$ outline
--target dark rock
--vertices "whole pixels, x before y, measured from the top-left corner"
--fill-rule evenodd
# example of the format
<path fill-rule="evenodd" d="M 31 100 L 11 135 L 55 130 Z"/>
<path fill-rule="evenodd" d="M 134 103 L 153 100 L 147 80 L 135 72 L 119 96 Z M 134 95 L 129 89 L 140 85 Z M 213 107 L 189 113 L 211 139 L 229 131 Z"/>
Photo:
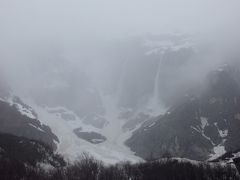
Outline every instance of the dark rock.
<path fill-rule="evenodd" d="M 189 95 L 181 98 L 181 101 L 174 105 L 169 110 L 163 117 L 159 118 L 157 122 L 152 126 L 148 127 L 144 124 L 137 130 L 133 134 L 131 138 L 126 141 L 126 144 L 138 155 L 146 159 L 149 158 L 158 158 L 162 156 L 164 152 L 168 151 L 174 156 L 184 157 L 199 160 L 206 160 L 213 152 L 213 147 L 221 144 L 228 151 L 233 151 L 240 148 L 240 133 L 239 129 L 240 125 L 240 90 L 238 80 L 240 80 L 240 72 L 237 80 L 236 78 L 236 74 L 233 74 L 235 67 L 226 66 L 224 70 L 211 72 L 204 84 L 204 87 L 196 87 L 190 92 L 191 96 Z M 228 133 L 222 134 L 223 131 Z"/>
<path fill-rule="evenodd" d="M 12 107 L 9 103 L 2 101 L 0 101 L 0 124 L 1 124 L 0 128 L 0 132 L 5 133 L 13 134 L 13 135 L 25 137 L 27 138 L 41 141 L 45 143 L 54 149 L 56 149 L 56 145 L 54 141 L 58 142 L 58 140 L 57 136 L 52 133 L 51 129 L 47 126 L 42 124 L 39 120 L 35 119 L 33 119 L 21 113 L 13 103 Z M 26 109 L 27 107 L 30 112 L 32 109 L 25 105 Z"/>
<path fill-rule="evenodd" d="M 83 129 L 80 128 L 78 128 L 74 130 L 74 133 L 80 138 L 94 144 L 98 144 L 103 142 L 107 140 L 106 137 L 105 137 L 102 135 L 98 133 L 94 132 L 84 132 L 80 131 Z"/>
<path fill-rule="evenodd" d="M 16 161 L 34 166 L 38 163 L 42 163 L 49 164 L 55 167 L 60 167 L 66 164 L 63 159 L 52 151 L 52 148 L 41 142 L 35 140 L 31 140 L 27 138 L 15 136 L 13 135 L 0 133 L 0 159 L 8 159 L 12 161 Z"/>

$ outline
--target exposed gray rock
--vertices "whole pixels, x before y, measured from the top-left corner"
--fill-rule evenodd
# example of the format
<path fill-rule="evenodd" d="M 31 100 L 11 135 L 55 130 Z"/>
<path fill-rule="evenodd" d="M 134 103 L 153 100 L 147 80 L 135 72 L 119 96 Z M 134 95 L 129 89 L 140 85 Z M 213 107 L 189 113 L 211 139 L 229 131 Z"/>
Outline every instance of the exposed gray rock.
<path fill-rule="evenodd" d="M 144 123 L 140 129 L 136 130 L 131 138 L 126 141 L 126 144 L 138 155 L 146 159 L 151 158 L 160 158 L 165 152 L 169 152 L 173 156 L 186 157 L 191 159 L 202 160 L 208 159 L 213 152 L 213 148 L 219 145 L 223 146 L 226 151 L 233 151 L 240 148 L 240 133 L 239 129 L 240 125 L 239 117 L 240 111 L 240 90 L 238 82 L 233 74 L 235 68 L 227 66 L 223 70 L 219 71 L 219 70 L 213 72 L 209 75 L 208 79 L 204 84 L 204 89 L 198 88 L 192 89 L 187 96 L 182 97 L 182 100 L 170 108 L 167 113 L 152 125 Z M 239 73 L 238 79 L 239 81 L 240 74 Z"/>
<path fill-rule="evenodd" d="M 122 127 L 124 131 L 130 131 L 136 128 L 137 126 L 138 125 L 142 123 L 150 118 L 150 115 L 142 113 L 138 113 L 136 116 L 132 117 L 128 117 L 128 119 L 126 120 L 128 120 Z"/>
<path fill-rule="evenodd" d="M 0 132 L 3 133 L 7 133 L 32 139 L 41 141 L 45 143 L 54 149 L 56 149 L 56 145 L 54 141 L 58 142 L 58 139 L 56 135 L 54 135 L 49 127 L 45 125 L 40 123 L 36 118 L 31 118 L 23 114 L 24 112 L 21 113 L 17 108 L 16 104 L 17 103 L 15 102 L 21 103 L 20 99 L 18 98 L 17 97 L 17 101 L 14 100 L 15 104 L 11 105 L 7 102 L 1 101 L 0 99 Z M 29 112 L 33 110 L 26 105 L 24 105 L 28 110 Z"/>
<path fill-rule="evenodd" d="M 98 133 L 94 132 L 84 132 L 80 131 L 83 129 L 80 128 L 78 128 L 74 130 L 74 132 L 78 137 L 87 141 L 94 144 L 98 144 L 103 142 L 107 140 L 106 137 L 105 137 L 102 135 Z"/>

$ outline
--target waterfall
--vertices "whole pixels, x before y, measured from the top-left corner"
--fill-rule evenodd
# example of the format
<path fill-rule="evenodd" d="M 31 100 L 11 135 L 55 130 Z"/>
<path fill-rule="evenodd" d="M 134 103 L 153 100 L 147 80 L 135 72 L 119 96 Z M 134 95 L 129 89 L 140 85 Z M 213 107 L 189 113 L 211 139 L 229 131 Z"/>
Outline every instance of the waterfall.
<path fill-rule="evenodd" d="M 159 60 L 157 68 L 157 72 L 155 77 L 154 84 L 153 99 L 154 100 L 156 105 L 159 104 L 159 82 L 160 78 L 159 80 L 160 72 L 161 60 Z"/>
<path fill-rule="evenodd" d="M 160 59 L 158 63 L 157 70 L 154 82 L 154 87 L 153 92 L 151 100 L 150 98 L 149 108 L 152 112 L 153 115 L 158 115 L 164 112 L 164 109 L 159 100 L 160 95 L 159 94 L 160 89 L 159 88 L 160 74 L 160 70 L 162 62 L 162 59 Z"/>

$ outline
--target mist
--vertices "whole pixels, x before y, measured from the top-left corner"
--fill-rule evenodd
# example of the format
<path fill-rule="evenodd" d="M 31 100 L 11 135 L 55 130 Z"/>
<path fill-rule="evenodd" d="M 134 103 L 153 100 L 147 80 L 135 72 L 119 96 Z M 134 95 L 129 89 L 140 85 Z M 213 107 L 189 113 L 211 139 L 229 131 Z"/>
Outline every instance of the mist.
<path fill-rule="evenodd" d="M 125 160 L 136 162 L 152 153 L 151 144 L 149 152 L 141 142 L 146 143 L 156 140 L 156 146 L 165 152 L 168 142 L 174 140 L 173 145 L 169 144 L 170 149 L 175 153 L 175 144 L 177 136 L 185 143 L 185 139 L 192 136 L 185 136 L 185 128 L 183 133 L 178 129 L 180 125 L 179 117 L 184 126 L 188 127 L 191 134 L 196 128 L 204 127 L 202 117 L 195 117 L 195 113 L 189 113 L 193 121 L 189 124 L 188 119 L 184 115 L 193 110 L 184 103 L 201 96 L 203 91 L 207 89 L 213 73 L 225 71 L 230 66 L 240 71 L 239 57 L 240 37 L 240 10 L 240 1 L 234 0 L 118 0 L 0 0 L 0 101 L 6 102 L 11 106 L 21 107 L 19 111 L 25 116 L 30 115 L 30 119 L 39 120 L 35 127 L 26 121 L 24 125 L 27 130 L 32 130 L 33 138 L 38 134 L 42 139 L 55 144 L 57 151 L 72 161 L 76 160 L 82 152 L 88 152 L 95 157 L 109 163 L 114 163 Z M 200 144 L 205 146 L 194 147 L 193 151 L 203 148 L 202 153 L 205 160 L 211 153 L 215 147 L 204 139 L 205 135 L 199 131 L 196 135 L 197 139 L 191 139 L 191 143 L 203 138 Z M 186 108 L 187 112 L 176 111 L 176 116 L 168 116 L 173 107 L 177 108 L 176 103 Z M 162 123 L 161 116 L 174 122 L 173 127 Z M 215 120 L 209 115 L 213 122 L 209 122 L 214 131 L 220 130 Z M 163 145 L 157 141 L 164 134 L 167 138 Z M 215 146 L 225 144 L 225 139 L 217 139 Z M 218 102 L 232 102 L 238 104 L 234 93 L 232 100 Z M 219 123 L 225 124 L 225 117 L 219 117 Z M 136 134 L 140 135 L 136 142 L 131 140 Z M 158 150 L 154 153 L 158 157 L 163 153 Z M 43 129 L 42 124 L 46 125 L 48 134 Z M 202 101 L 204 105 L 207 96 L 203 96 Z M 240 117 L 235 112 L 230 117 Z M 165 132 L 168 128 L 175 133 Z M 166 125 L 166 129 L 157 130 Z M 206 110 L 202 116 L 209 114 Z M 240 80 L 236 80 L 239 87 Z M 19 96 L 18 102 L 14 101 Z M 23 130 L 23 134 L 29 131 Z M 195 157 L 199 158 L 198 153 Z"/>
<path fill-rule="evenodd" d="M 223 0 L 206 1 L 191 0 L 177 1 L 172 0 L 168 1 L 163 0 L 159 1 L 152 0 L 150 1 L 138 1 L 134 0 L 130 1 L 111 1 L 107 0 L 101 1 L 73 1 L 56 0 L 46 1 L 32 1 L 26 0 L 20 1 L 12 0 L 10 1 L 2 0 L 0 6 L 1 10 L 0 15 L 1 28 L 0 32 L 1 42 L 1 56 L 8 56 L 1 58 L 1 61 L 14 61 L 14 63 L 21 61 L 18 65 L 23 64 L 31 49 L 41 44 L 40 46 L 59 46 L 62 50 L 62 54 L 68 54 L 71 61 L 78 61 L 79 65 L 85 64 L 96 57 L 88 57 L 91 52 L 94 52 L 111 43 L 112 40 L 145 34 L 147 33 L 158 34 L 169 32 L 176 32 L 196 34 L 207 34 L 208 36 L 218 35 L 214 40 L 221 38 L 223 42 L 230 39 L 238 38 L 239 25 L 238 20 L 240 17 L 238 10 L 240 3 L 234 0 L 229 2 Z M 102 60 L 99 59 L 94 61 L 99 65 Z M 234 29 L 234 35 L 231 33 Z M 16 57 L 8 57 L 10 56 L 18 56 Z"/>
<path fill-rule="evenodd" d="M 240 17 L 238 10 L 240 4 L 237 0 L 228 2 L 222 0 L 206 1 L 189 0 L 179 1 L 157 1 L 153 0 L 149 1 L 111 1 L 107 0 L 101 1 L 66 1 L 62 0 L 58 1 L 54 0 L 48 1 L 18 1 L 12 0 L 10 1 L 2 0 L 0 6 L 0 17 L 1 27 L 0 31 L 1 67 L 7 76 L 11 79 L 20 90 L 23 87 L 33 87 L 34 82 L 41 81 L 41 74 L 50 61 L 59 61 L 58 66 L 67 66 L 69 70 L 63 68 L 62 71 L 71 71 L 70 69 L 74 67 L 80 73 L 85 73 L 93 81 L 98 84 L 93 86 L 104 86 L 110 82 L 105 80 L 114 75 L 106 72 L 113 71 L 114 68 L 116 72 L 124 71 L 122 65 L 126 58 L 138 64 L 138 60 L 131 60 L 131 57 L 135 52 L 137 44 L 131 43 L 139 38 L 138 46 L 146 39 L 152 35 L 165 34 L 183 34 L 192 38 L 200 49 L 206 52 L 191 58 L 195 60 L 184 66 L 184 71 L 189 73 L 184 73 L 176 79 L 169 79 L 173 84 L 185 81 L 196 81 L 196 78 L 200 78 L 222 61 L 226 61 L 230 53 L 232 56 L 238 52 L 237 46 L 240 42 L 239 33 L 239 25 L 238 20 Z M 127 45 L 130 50 L 126 50 Z"/>
<path fill-rule="evenodd" d="M 97 99 L 105 99 L 101 96 L 108 93 L 118 98 L 118 105 L 129 108 L 138 109 L 140 104 L 148 104 L 155 95 L 162 107 L 169 104 L 168 99 L 178 95 L 185 88 L 203 80 L 209 72 L 234 57 L 238 57 L 238 45 L 240 41 L 238 20 L 240 16 L 238 9 L 240 3 L 236 1 L 192 1 L 188 0 L 180 1 L 135 1 L 111 1 L 107 0 L 101 1 L 66 1 L 62 0 L 42 1 L 8 1 L 2 0 L 0 6 L 0 20 L 1 24 L 0 35 L 1 67 L 2 71 L 13 90 L 17 93 L 40 99 L 46 95 L 52 96 L 52 87 L 58 89 L 69 87 L 67 91 L 60 95 L 65 97 L 62 101 L 62 106 L 66 101 L 74 110 L 78 105 L 82 111 L 86 110 L 85 103 L 92 99 L 91 95 L 86 95 L 87 89 L 94 89 L 98 92 L 92 103 L 88 105 L 87 111 L 96 111 L 94 104 Z M 59 97 L 57 96 L 49 102 L 52 106 L 59 103 Z M 161 52 L 151 53 L 162 48 L 166 50 L 167 54 L 162 56 Z M 172 46 L 176 48 L 168 53 Z M 69 101 L 69 94 L 73 94 Z M 83 101 L 83 104 L 76 101 Z"/>

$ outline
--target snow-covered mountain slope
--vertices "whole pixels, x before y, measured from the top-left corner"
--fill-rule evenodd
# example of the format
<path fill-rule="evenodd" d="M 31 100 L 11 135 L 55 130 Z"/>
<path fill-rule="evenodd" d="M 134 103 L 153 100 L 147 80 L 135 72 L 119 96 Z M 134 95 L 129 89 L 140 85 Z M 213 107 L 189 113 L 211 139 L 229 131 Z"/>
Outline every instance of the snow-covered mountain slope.
<path fill-rule="evenodd" d="M 124 133 L 121 129 L 123 122 L 117 120 L 113 121 L 115 114 L 113 111 L 111 115 L 105 117 L 107 120 L 109 117 L 109 123 L 102 129 L 97 128 L 93 126 L 85 124 L 74 112 L 63 107 L 56 107 L 54 108 L 44 107 L 37 105 L 32 101 L 26 100 L 34 109 L 36 111 L 41 122 L 48 125 L 57 136 L 59 140 L 57 151 L 62 154 L 68 159 L 72 161 L 76 160 L 83 152 L 89 153 L 98 159 L 102 160 L 107 163 L 115 163 L 121 161 L 128 160 L 134 162 L 141 160 L 140 158 L 136 156 L 124 145 L 124 141 L 131 136 L 131 132 Z M 85 133 L 90 133 L 89 137 L 90 139 L 86 139 L 79 137 L 75 130 Z M 91 140 L 91 132 L 98 136 L 93 136 Z M 104 141 L 102 141 L 101 137 L 105 137 Z"/>
<path fill-rule="evenodd" d="M 46 125 L 41 123 L 38 119 L 38 117 L 34 110 L 29 106 L 22 102 L 22 100 L 18 97 L 13 95 L 9 92 L 10 93 L 5 94 L 4 92 L 5 96 L 2 95 L 0 101 L 0 124 L 1 122 L 0 131 L 2 133 L 7 133 L 40 141 L 44 142 L 46 144 L 53 149 L 56 149 L 56 144 L 58 140 L 57 136 L 53 134 L 50 128 Z"/>
<path fill-rule="evenodd" d="M 7 96 L 1 96 L 0 103 L 0 120 L 2 124 L 0 132 L 11 134 L 41 141 L 52 146 L 55 150 L 63 155 L 67 160 L 74 161 L 85 152 L 89 153 L 98 159 L 110 164 L 125 160 L 135 162 L 136 162 L 142 159 L 135 156 L 124 144 L 125 140 L 131 136 L 131 131 L 124 133 L 122 129 L 122 125 L 125 121 L 119 122 L 117 116 L 118 112 L 114 109 L 115 105 L 111 98 L 105 98 L 110 100 L 105 104 L 109 110 L 104 117 L 110 122 L 101 129 L 87 123 L 86 123 L 84 119 L 80 119 L 76 113 L 64 107 L 52 107 L 42 106 L 27 97 L 25 100 L 23 96 L 24 103 L 20 98 L 10 91 Z"/>
<path fill-rule="evenodd" d="M 119 99 L 118 104 L 122 107 L 127 108 L 138 109 L 142 108 L 152 110 L 155 114 L 159 115 L 164 107 L 164 105 L 169 105 L 169 103 L 173 101 L 176 89 L 180 89 L 180 82 L 183 82 L 183 78 L 182 74 L 187 72 L 188 67 L 195 61 L 195 57 L 200 55 L 197 50 L 198 48 L 194 39 L 183 35 L 166 35 L 137 37 L 123 41 L 112 48 L 111 55 L 107 60 L 105 69 L 104 70 L 105 76 L 104 76 L 107 86 L 107 92 L 115 93 Z M 184 44 L 190 44 L 187 46 Z"/>
<path fill-rule="evenodd" d="M 97 59 L 88 61 L 99 61 L 97 62 L 92 62 L 92 67 L 88 68 L 80 67 L 68 60 L 71 56 L 63 51 L 55 51 L 51 52 L 51 48 L 45 51 L 39 50 L 42 58 L 33 62 L 29 68 L 30 73 L 25 76 L 27 84 L 23 84 L 17 88 L 34 99 L 39 104 L 51 107 L 63 106 L 75 112 L 87 124 L 92 125 L 98 128 L 102 128 L 107 122 L 104 118 L 106 109 L 103 104 L 105 95 L 110 95 L 117 100 L 117 105 L 126 112 L 130 109 L 136 113 L 140 111 L 152 115 L 158 115 L 165 111 L 165 106 L 174 101 L 176 92 L 179 86 L 178 82 L 182 82 L 184 77 L 180 76 L 191 64 L 193 56 L 198 56 L 194 39 L 184 35 L 171 35 L 166 34 L 157 36 L 147 36 L 132 38 L 122 41 L 116 43 L 106 50 L 108 53 L 97 54 Z M 150 51 L 155 51 L 156 49 L 160 52 L 154 53 L 147 53 Z M 31 84 L 30 88 L 22 88 L 29 85 Z M 40 58 L 33 55 L 33 59 Z"/>
<path fill-rule="evenodd" d="M 192 159 L 205 160 L 210 159 L 210 160 L 220 156 L 226 152 L 233 151 L 240 148 L 239 139 L 239 100 L 240 96 L 239 79 L 239 67 L 235 63 L 230 65 L 224 65 L 209 74 L 206 80 L 188 92 L 178 103 L 174 105 L 161 117 L 153 124 L 144 123 L 139 129 L 134 132 L 132 137 L 127 140 L 127 145 L 140 156 L 144 158 L 160 158 L 166 151 L 174 156 L 186 157 Z"/>
<path fill-rule="evenodd" d="M 93 68 L 79 67 L 67 59 L 73 56 L 64 55 L 64 51 L 55 51 L 51 52 L 51 48 L 45 51 L 40 51 L 41 59 L 34 61 L 29 68 L 29 73 L 24 79 L 27 84 L 15 85 L 17 93 L 25 103 L 32 107 L 36 113 L 39 120 L 51 128 L 53 132 L 59 139 L 58 150 L 71 160 L 75 159 L 83 152 L 89 152 L 98 158 L 110 163 L 126 160 L 135 161 L 141 159 L 134 155 L 133 151 L 145 159 L 150 154 L 158 157 L 168 148 L 166 144 L 159 154 L 149 153 L 148 147 L 160 151 L 158 147 L 146 146 L 143 140 L 147 139 L 147 143 L 159 142 L 159 136 L 173 143 L 174 148 L 181 156 L 184 151 L 191 151 L 191 148 L 178 145 L 179 137 L 171 137 L 176 133 L 180 133 L 185 145 L 191 142 L 199 142 L 197 146 L 193 145 L 192 158 L 196 158 L 193 154 L 200 151 L 198 159 L 205 159 L 211 155 L 215 158 L 214 154 L 224 153 L 227 140 L 231 133 L 229 129 L 224 128 L 227 123 L 222 119 L 217 121 L 211 120 L 207 110 L 193 122 L 195 118 L 195 112 L 199 108 L 197 91 L 191 87 L 200 87 L 200 82 L 209 72 L 208 62 L 205 58 L 207 50 L 201 48 L 193 37 L 182 35 L 170 35 L 137 37 L 116 43 L 108 51 L 108 56 L 98 55 L 97 62 Z M 179 117 L 190 118 L 180 125 L 188 124 L 188 131 L 173 124 Z M 174 120 L 167 122 L 166 129 L 159 130 L 159 119 L 170 119 Z M 19 110 L 23 113 L 32 114 L 23 110 L 21 106 L 17 105 Z M 136 132 L 141 132 L 139 140 L 135 140 Z M 218 103 L 214 96 L 209 102 Z M 208 102 L 205 95 L 201 101 Z M 124 144 L 126 140 L 131 149 Z M 221 66 L 217 72 L 223 71 Z M 33 55 L 33 59 L 40 58 Z M 169 134 L 170 140 L 166 138 Z M 237 144 L 233 142 L 228 144 Z"/>

